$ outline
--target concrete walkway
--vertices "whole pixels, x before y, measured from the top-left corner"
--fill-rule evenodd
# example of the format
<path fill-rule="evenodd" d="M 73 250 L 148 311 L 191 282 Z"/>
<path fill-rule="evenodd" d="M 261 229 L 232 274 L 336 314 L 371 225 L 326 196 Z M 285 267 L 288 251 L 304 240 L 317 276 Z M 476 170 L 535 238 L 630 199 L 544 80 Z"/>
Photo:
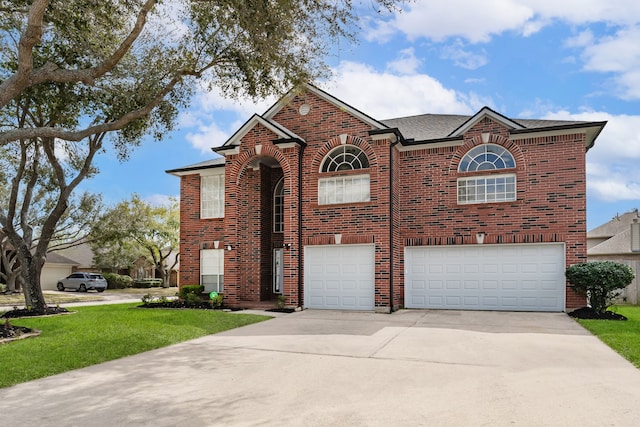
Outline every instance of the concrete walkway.
<path fill-rule="evenodd" d="M 401 311 L 392 315 L 308 310 L 177 345 L 0 390 L 0 421 L 2 425 L 65 426 L 255 426 L 259 425 L 344 426 L 422 425 L 435 426 L 637 426 L 640 419 L 640 372 L 564 314 L 439 311 Z"/>

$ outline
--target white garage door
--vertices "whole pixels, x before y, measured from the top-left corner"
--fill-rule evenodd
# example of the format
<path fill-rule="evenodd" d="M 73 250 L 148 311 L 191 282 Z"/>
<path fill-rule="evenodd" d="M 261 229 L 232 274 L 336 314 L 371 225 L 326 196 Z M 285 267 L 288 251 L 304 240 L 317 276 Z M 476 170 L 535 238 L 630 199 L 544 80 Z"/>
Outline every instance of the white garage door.
<path fill-rule="evenodd" d="M 490 310 L 525 311 L 565 311 L 565 253 L 564 244 L 512 244 L 510 245 L 486 245 L 435 247 L 405 247 L 405 307 L 412 308 Z"/>
<path fill-rule="evenodd" d="M 375 278 L 374 271 L 375 249 L 373 245 L 333 245 L 331 246 L 307 246 L 304 250 L 304 299 L 306 308 L 325 309 L 360 310 L 374 310 L 374 286 Z"/>
<path fill-rule="evenodd" d="M 59 279 L 64 278 L 72 273 L 72 266 L 70 265 L 47 263 L 45 263 L 42 270 L 41 277 L 41 286 L 43 290 L 56 290 L 56 285 Z"/>

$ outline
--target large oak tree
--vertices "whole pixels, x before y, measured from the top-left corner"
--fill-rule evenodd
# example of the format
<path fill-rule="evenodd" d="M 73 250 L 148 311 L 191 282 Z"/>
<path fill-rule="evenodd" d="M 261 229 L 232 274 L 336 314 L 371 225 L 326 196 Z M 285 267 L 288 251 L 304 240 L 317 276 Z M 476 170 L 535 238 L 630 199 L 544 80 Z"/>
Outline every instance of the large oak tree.
<path fill-rule="evenodd" d="M 311 81 L 327 73 L 324 58 L 337 38 L 352 38 L 357 29 L 354 3 L 350 0 L 0 0 L 0 149 L 8 149 L 19 159 L 13 175 L 0 174 L 0 187 L 8 189 L 0 210 L 0 225 L 19 257 L 26 304 L 37 310 L 44 309 L 45 303 L 40 284 L 40 273 L 58 221 L 65 213 L 72 193 L 85 178 L 95 172 L 93 160 L 100 151 L 115 150 L 122 159 L 148 134 L 158 139 L 174 126 L 178 110 L 188 105 L 189 97 L 198 83 L 214 86 L 230 97 L 248 96 L 259 97 L 281 92 L 303 81 Z M 50 186 L 53 201 L 42 214 L 46 219 L 38 228 L 39 239 L 35 243 L 33 226 L 29 221 L 33 208 L 34 189 L 37 184 Z M 397 0 L 368 0 L 372 6 L 392 9 Z"/>

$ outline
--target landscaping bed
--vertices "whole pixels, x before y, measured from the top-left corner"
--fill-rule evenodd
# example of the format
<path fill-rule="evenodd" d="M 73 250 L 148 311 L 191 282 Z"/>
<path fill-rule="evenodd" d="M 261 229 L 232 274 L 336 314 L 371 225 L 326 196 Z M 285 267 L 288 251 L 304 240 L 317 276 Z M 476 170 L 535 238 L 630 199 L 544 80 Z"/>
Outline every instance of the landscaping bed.
<path fill-rule="evenodd" d="M 582 307 L 571 312 L 567 315 L 579 319 L 604 320 L 611 320 L 624 321 L 629 320 L 625 316 L 608 310 L 603 313 L 599 313 L 590 307 Z"/>
<path fill-rule="evenodd" d="M 167 300 L 165 301 L 153 301 L 144 303 L 137 306 L 140 308 L 160 308 L 183 309 L 193 309 L 216 310 L 225 310 L 238 311 L 242 309 L 232 309 L 223 305 L 215 305 L 210 302 L 205 301 L 199 302 L 190 302 L 182 300 Z"/>
<path fill-rule="evenodd" d="M 55 306 L 57 307 L 48 307 L 43 310 L 34 310 L 26 308 L 20 309 L 14 307 L 13 309 L 2 314 L 0 317 L 5 319 L 14 318 L 32 317 L 53 315 L 68 313 L 70 312 L 65 308 Z"/>

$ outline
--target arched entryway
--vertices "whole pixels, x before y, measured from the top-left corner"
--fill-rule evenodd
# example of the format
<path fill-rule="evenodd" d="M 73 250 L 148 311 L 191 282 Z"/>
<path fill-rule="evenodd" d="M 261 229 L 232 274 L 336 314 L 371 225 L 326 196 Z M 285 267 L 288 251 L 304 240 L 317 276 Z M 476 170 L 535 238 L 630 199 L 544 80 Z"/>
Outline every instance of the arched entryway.
<path fill-rule="evenodd" d="M 237 245 L 239 267 L 239 301 L 257 302 L 262 301 L 272 301 L 283 293 L 284 237 L 287 226 L 285 204 L 286 184 L 283 169 L 278 160 L 271 156 L 257 155 L 246 162 L 239 175 L 237 198 L 237 228 L 238 232 Z"/>

